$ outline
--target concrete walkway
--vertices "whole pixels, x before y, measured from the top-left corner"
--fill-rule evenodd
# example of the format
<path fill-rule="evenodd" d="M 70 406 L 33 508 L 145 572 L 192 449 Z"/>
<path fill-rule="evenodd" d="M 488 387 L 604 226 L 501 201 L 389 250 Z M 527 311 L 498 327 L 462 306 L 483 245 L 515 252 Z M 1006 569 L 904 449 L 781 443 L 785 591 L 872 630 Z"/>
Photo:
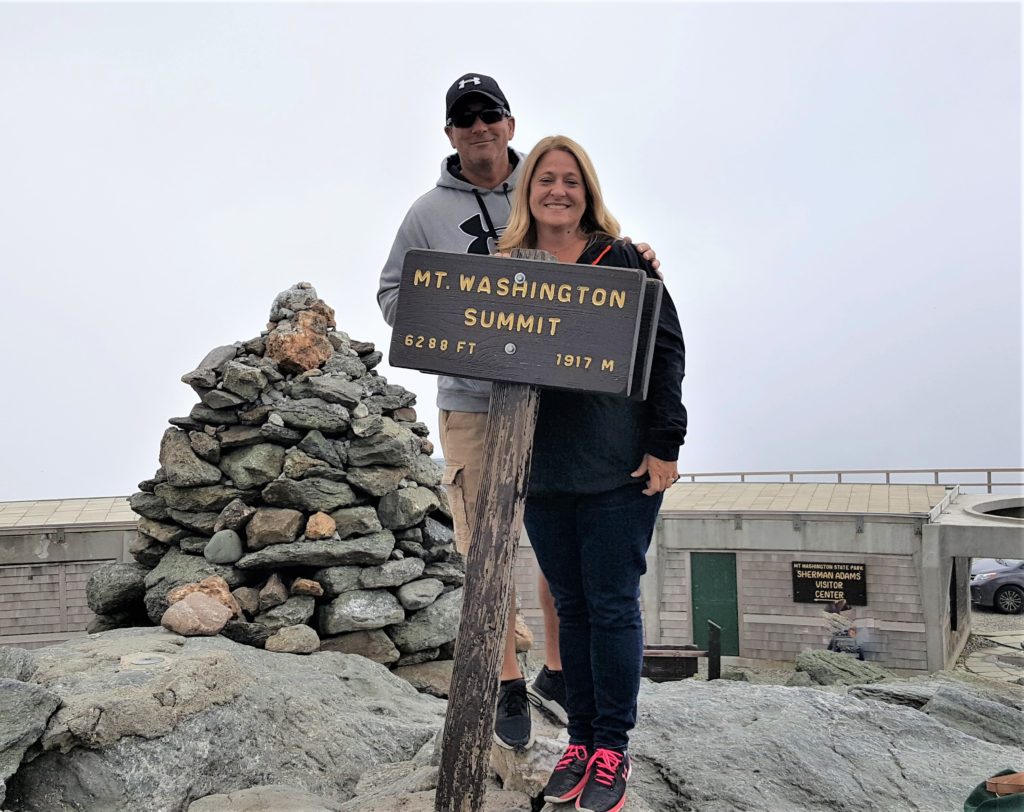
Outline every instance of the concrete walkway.
<path fill-rule="evenodd" d="M 964 668 L 970 672 L 986 678 L 1019 684 L 1024 684 L 1024 638 L 1024 632 L 1011 632 L 1007 633 L 991 633 L 983 636 L 999 645 L 976 651 L 969 655 L 964 663 Z"/>

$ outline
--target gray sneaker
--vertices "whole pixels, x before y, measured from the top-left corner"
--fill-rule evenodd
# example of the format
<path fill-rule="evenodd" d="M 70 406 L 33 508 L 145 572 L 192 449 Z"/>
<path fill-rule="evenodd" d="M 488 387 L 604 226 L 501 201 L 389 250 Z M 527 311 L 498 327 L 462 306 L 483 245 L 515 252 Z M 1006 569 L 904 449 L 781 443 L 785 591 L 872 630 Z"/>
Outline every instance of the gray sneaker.
<path fill-rule="evenodd" d="M 565 703 L 566 694 L 565 689 L 564 676 L 562 671 L 551 671 L 545 665 L 527 688 L 532 703 L 554 717 L 563 725 L 567 725 L 568 719 Z"/>

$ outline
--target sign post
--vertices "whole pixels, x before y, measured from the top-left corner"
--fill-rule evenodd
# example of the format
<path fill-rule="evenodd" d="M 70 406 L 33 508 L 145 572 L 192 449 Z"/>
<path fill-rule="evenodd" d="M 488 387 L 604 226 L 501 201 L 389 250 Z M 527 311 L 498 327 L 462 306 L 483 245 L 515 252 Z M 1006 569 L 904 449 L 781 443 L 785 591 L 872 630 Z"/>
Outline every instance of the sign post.
<path fill-rule="evenodd" d="M 484 444 L 488 464 L 484 466 L 469 555 L 435 803 L 436 812 L 478 812 L 482 809 L 495 714 L 500 663 L 505 638 L 516 545 L 521 533 L 540 386 L 622 396 L 645 396 L 661 294 L 661 281 L 647 279 L 644 271 L 560 264 L 542 251 L 520 251 L 511 259 L 412 249 L 406 254 L 389 357 L 391 366 L 493 381 Z"/>

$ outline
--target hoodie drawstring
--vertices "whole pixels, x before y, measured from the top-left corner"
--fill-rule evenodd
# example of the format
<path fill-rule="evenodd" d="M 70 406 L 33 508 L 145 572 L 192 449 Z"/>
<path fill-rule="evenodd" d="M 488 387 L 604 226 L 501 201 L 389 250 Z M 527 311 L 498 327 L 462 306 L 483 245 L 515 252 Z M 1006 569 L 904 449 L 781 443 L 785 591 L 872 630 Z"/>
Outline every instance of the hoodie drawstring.
<path fill-rule="evenodd" d="M 488 210 L 478 190 L 472 189 L 475 196 L 491 237 L 497 246 L 499 238 Z M 507 192 L 506 197 L 507 200 Z"/>

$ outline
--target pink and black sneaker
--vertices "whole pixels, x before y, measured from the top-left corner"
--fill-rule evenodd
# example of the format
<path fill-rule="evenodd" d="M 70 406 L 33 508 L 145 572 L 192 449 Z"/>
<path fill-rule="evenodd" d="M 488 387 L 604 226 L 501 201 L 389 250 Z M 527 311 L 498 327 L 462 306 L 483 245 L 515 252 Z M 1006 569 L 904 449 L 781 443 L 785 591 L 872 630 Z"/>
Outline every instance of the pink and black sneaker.
<path fill-rule="evenodd" d="M 544 801 L 551 803 L 559 803 L 572 800 L 577 797 L 582 790 L 586 781 L 588 764 L 591 756 L 590 750 L 584 745 L 570 744 L 556 765 L 543 791 Z"/>
<path fill-rule="evenodd" d="M 588 764 L 586 778 L 582 791 L 576 800 L 576 809 L 580 812 L 617 812 L 623 808 L 626 798 L 626 786 L 631 770 L 630 758 L 627 753 L 605 748 L 600 748 L 595 751 Z"/>

